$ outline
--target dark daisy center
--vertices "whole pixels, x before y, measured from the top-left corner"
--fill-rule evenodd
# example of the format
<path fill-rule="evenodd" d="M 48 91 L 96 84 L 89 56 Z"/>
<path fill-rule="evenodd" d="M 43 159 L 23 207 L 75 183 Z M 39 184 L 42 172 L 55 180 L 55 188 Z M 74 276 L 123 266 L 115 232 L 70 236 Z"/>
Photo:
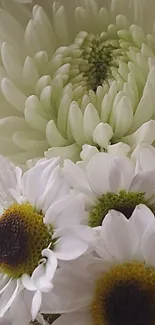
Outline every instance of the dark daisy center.
<path fill-rule="evenodd" d="M 97 280 L 96 289 L 92 306 L 92 310 L 93 324 L 97 325 L 155 325 L 155 270 L 147 267 L 142 263 L 132 262 L 128 263 L 120 264 L 114 267 L 108 272 L 104 274 L 101 278 Z"/>
<path fill-rule="evenodd" d="M 13 204 L 9 209 L 5 210 L 0 220 L 0 270 L 10 276 L 16 278 L 20 276 L 25 273 L 31 274 L 35 268 L 38 264 L 41 257 L 41 253 L 43 249 L 47 247 L 51 242 L 52 231 L 47 228 L 43 221 L 43 216 L 35 211 L 31 205 L 27 204 Z"/>
<path fill-rule="evenodd" d="M 142 288 L 142 284 L 135 281 L 128 282 L 116 284 L 109 294 L 106 299 L 105 309 L 105 313 L 108 325 L 145 325 L 152 324 L 153 318 L 155 321 L 155 309 L 154 311 L 155 306 L 153 305 L 154 301 L 152 301 L 152 292 L 148 289 Z"/>
<path fill-rule="evenodd" d="M 140 193 L 121 191 L 117 194 L 109 192 L 103 195 L 97 200 L 96 205 L 92 207 L 89 213 L 89 225 L 92 227 L 99 226 L 101 225 L 104 218 L 108 212 L 109 210 L 113 209 L 118 211 L 124 214 L 128 220 L 130 218 L 136 206 L 140 204 L 144 204 L 149 207 L 151 211 L 155 212 L 155 206 L 149 204 L 145 198 L 145 193 Z"/>
<path fill-rule="evenodd" d="M 29 235 L 25 228 L 24 222 L 23 221 L 19 216 L 14 213 L 7 215 L 7 217 L 3 218 L 0 221 L 0 264 L 7 264 L 11 266 L 12 267 L 19 264 L 24 262 L 28 257 L 28 246 L 27 248 L 28 239 Z"/>

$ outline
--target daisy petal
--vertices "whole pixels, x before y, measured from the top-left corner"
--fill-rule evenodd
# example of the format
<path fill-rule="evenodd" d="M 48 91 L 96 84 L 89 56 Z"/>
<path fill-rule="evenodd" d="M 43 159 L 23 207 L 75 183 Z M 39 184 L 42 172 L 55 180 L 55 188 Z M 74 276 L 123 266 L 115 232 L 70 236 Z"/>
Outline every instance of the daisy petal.
<path fill-rule="evenodd" d="M 17 282 L 16 280 L 11 282 L 10 286 L 5 290 L 1 297 L 0 310 L 0 317 L 3 317 L 6 312 L 10 307 L 15 299 L 20 289 L 21 283 L 20 279 L 17 279 Z M 16 281 L 16 286 L 15 284 Z"/>
<path fill-rule="evenodd" d="M 154 221 L 154 215 L 150 209 L 146 206 L 142 204 L 139 204 L 135 209 L 131 216 L 130 221 L 133 225 L 138 234 L 139 234 L 139 238 L 142 238 L 142 236 L 147 227 L 151 224 L 150 223 Z"/>
<path fill-rule="evenodd" d="M 14 166 L 14 164 L 12 163 L 6 158 L 2 156 L 0 156 L 0 195 L 3 200 L 3 201 L 7 201 L 8 203 L 14 201 L 14 200 L 11 194 L 11 191 L 13 191 L 16 193 L 17 197 L 20 195 L 19 182 L 20 182 L 21 172 L 20 168 Z M 7 173 L 6 171 L 7 169 Z"/>
<path fill-rule="evenodd" d="M 9 313 L 13 321 L 12 325 L 28 325 L 31 320 L 31 316 L 30 307 L 32 299 L 31 295 L 33 295 L 34 294 L 26 291 L 27 290 L 22 290 L 18 295 L 14 301 L 9 311 Z M 17 311 L 18 309 L 18 313 Z"/>
<path fill-rule="evenodd" d="M 78 258 L 80 256 L 86 252 L 88 248 L 88 244 L 78 236 L 76 234 L 73 228 L 73 232 L 66 228 L 66 229 L 56 232 L 55 235 L 56 237 L 57 235 L 58 239 L 55 245 L 54 252 L 55 253 L 57 258 L 59 259 L 66 260 L 70 260 Z M 60 234 L 61 232 L 61 236 L 60 238 Z"/>
<path fill-rule="evenodd" d="M 72 186 L 81 191 L 85 193 L 85 194 L 89 194 L 90 192 L 90 187 L 88 181 L 84 172 L 81 168 L 69 160 L 65 160 L 64 163 L 64 173 L 68 182 L 69 182 L 70 186 Z"/>
<path fill-rule="evenodd" d="M 84 209 L 84 198 L 83 194 L 75 195 L 69 194 L 71 195 L 66 196 L 60 200 L 54 202 L 51 206 L 47 211 L 45 215 L 45 222 L 46 224 L 50 223 L 54 225 L 56 229 L 59 228 L 66 227 L 78 224 L 82 221 L 83 217 Z"/>
<path fill-rule="evenodd" d="M 12 281 L 11 277 L 6 284 L 0 289 L 0 294 L 1 294 L 5 291 Z"/>
<path fill-rule="evenodd" d="M 36 290 L 36 287 L 35 287 L 31 278 L 28 274 L 23 274 L 21 279 L 22 281 L 22 283 L 27 290 L 34 291 Z"/>
<path fill-rule="evenodd" d="M 129 190 L 135 192 L 146 193 L 145 196 L 147 198 L 151 198 L 155 191 L 155 174 L 152 169 L 147 171 L 144 171 L 140 172 L 134 176 L 130 185 L 130 186 Z"/>
<path fill-rule="evenodd" d="M 54 253 L 49 249 L 44 249 L 42 252 L 42 256 L 45 257 L 47 257 L 46 268 L 45 273 L 47 278 L 50 280 L 52 279 L 55 273 L 57 266 L 57 260 Z"/>
<path fill-rule="evenodd" d="M 143 236 L 142 241 L 142 246 L 145 262 L 150 266 L 155 266 L 155 256 L 154 252 L 155 242 L 155 223 L 154 220 L 146 230 Z"/>
<path fill-rule="evenodd" d="M 52 291 L 44 295 L 43 303 L 41 307 L 41 313 L 63 313 L 70 312 L 76 310 L 80 308 L 85 308 L 91 303 L 94 286 L 92 279 L 88 271 L 82 267 L 83 262 L 79 259 L 78 263 L 74 264 L 75 260 L 71 266 L 67 263 L 67 267 L 63 267 L 58 269 L 55 276 L 53 280 L 53 284 L 54 286 Z"/>
<path fill-rule="evenodd" d="M 107 214 L 102 224 L 102 234 L 103 242 L 108 253 L 111 257 L 120 262 L 131 260 L 136 249 L 138 244 L 138 240 L 136 232 L 132 226 L 122 213 L 112 210 Z"/>
<path fill-rule="evenodd" d="M 44 214 L 45 213 L 51 205 L 54 200 L 55 203 L 55 201 L 60 199 L 69 193 L 69 185 L 65 182 L 63 177 L 62 175 L 62 171 L 59 166 L 56 166 L 52 173 L 51 174 L 47 182 L 46 187 L 43 194 L 38 200 L 37 205 L 36 205 L 38 210 L 42 210 Z"/>
<path fill-rule="evenodd" d="M 33 298 L 32 303 L 31 313 L 32 315 L 32 320 L 34 321 L 39 310 L 41 305 L 42 300 L 42 296 L 40 292 L 41 291 L 36 291 Z"/>
<path fill-rule="evenodd" d="M 118 157 L 112 156 L 106 153 L 97 153 L 96 155 L 92 157 L 88 164 L 87 169 L 87 173 L 88 179 L 91 185 L 93 190 L 98 194 L 96 195 L 101 195 L 104 193 L 109 191 L 114 192 L 121 189 L 122 188 L 128 188 L 130 180 L 131 180 L 133 173 L 133 166 L 130 160 L 125 157 Z"/>
<path fill-rule="evenodd" d="M 54 169 L 58 164 L 59 162 L 59 158 L 53 159 L 53 158 L 49 160 L 43 159 L 37 162 L 36 165 L 26 172 L 25 173 L 22 178 L 22 190 L 24 195 L 33 206 L 37 206 L 38 199 L 43 195 L 50 177 Z"/>
<path fill-rule="evenodd" d="M 44 263 L 41 264 L 37 266 L 37 267 L 32 274 L 32 280 L 35 286 L 39 291 L 46 292 L 50 291 L 53 287 L 48 278 L 47 276 L 46 278 L 46 267 Z"/>
<path fill-rule="evenodd" d="M 146 144 L 140 144 L 142 145 L 138 145 L 132 154 L 132 159 L 136 160 L 136 171 L 137 173 L 145 170 L 150 170 L 154 169 L 155 163 L 155 149 L 153 146 Z"/>

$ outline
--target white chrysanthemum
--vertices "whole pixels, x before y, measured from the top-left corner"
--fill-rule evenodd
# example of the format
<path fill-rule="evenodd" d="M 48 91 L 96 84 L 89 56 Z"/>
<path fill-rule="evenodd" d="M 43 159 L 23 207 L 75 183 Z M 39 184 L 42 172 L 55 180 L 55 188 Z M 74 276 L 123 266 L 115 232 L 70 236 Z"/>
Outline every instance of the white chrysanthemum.
<path fill-rule="evenodd" d="M 155 148 L 147 145 L 138 146 L 133 153 L 131 159 L 124 156 L 121 157 L 102 152 L 94 154 L 90 159 L 83 162 L 74 163 L 69 160 L 64 160 L 64 171 L 67 180 L 73 190 L 71 193 L 71 200 L 76 200 L 76 194 L 79 202 L 79 194 L 82 200 L 82 192 L 83 194 L 83 207 L 80 207 L 78 221 L 84 222 L 88 223 L 92 227 L 101 225 L 103 219 L 110 209 L 114 209 L 124 213 L 129 219 L 136 205 L 141 203 L 145 204 L 155 213 Z"/>
<path fill-rule="evenodd" d="M 154 216 L 150 210 L 144 205 L 139 205 L 134 211 L 130 220 L 127 220 L 123 214 L 112 210 L 107 215 L 98 231 L 98 241 L 95 252 L 93 256 L 86 255 L 85 258 L 80 258 L 72 263 L 62 267 L 57 274 L 54 280 L 54 285 L 53 295 L 50 296 L 51 300 L 46 302 L 46 310 L 64 314 L 53 323 L 55 325 L 116 325 L 138 325 L 153 325 L 155 320 L 155 257 L 154 253 L 155 239 L 155 221 Z"/>
<path fill-rule="evenodd" d="M 70 190 L 68 185 L 65 181 L 60 167 L 58 158 L 49 160 L 45 159 L 40 161 L 31 169 L 21 176 L 21 170 L 1 156 L 0 159 L 0 221 L 0 318 L 6 314 L 11 320 L 13 325 L 23 324 L 26 325 L 30 320 L 35 318 L 42 302 L 42 295 L 52 290 L 52 279 L 57 268 L 58 260 L 70 260 L 75 259 L 87 251 L 89 245 L 94 239 L 93 230 L 86 226 L 74 226 L 74 221 L 69 223 L 69 211 L 65 209 L 60 213 L 59 207 L 68 195 Z M 73 211 L 72 203 L 70 205 Z"/>
<path fill-rule="evenodd" d="M 43 7 L 31 4 L 23 4 L 10 0 L 1 0 L 0 21 L 1 64 L 0 71 L 1 88 L 0 101 L 1 105 L 0 118 L 0 152 L 4 155 L 9 156 L 14 162 L 22 165 L 30 158 L 43 156 L 44 152 L 47 157 L 59 155 L 63 158 L 67 157 L 75 161 L 79 159 L 81 150 L 83 144 L 95 145 L 101 151 L 107 150 L 110 144 L 121 142 L 126 144 L 128 153 L 132 152 L 138 143 L 146 142 L 152 144 L 155 140 L 155 111 L 154 107 L 155 95 L 154 91 L 155 83 L 155 46 L 154 17 L 154 2 L 150 0 L 146 1 L 137 0 L 103 0 L 84 0 L 77 4 L 76 0 L 62 0 L 63 5 L 58 1 L 42 1 Z"/>

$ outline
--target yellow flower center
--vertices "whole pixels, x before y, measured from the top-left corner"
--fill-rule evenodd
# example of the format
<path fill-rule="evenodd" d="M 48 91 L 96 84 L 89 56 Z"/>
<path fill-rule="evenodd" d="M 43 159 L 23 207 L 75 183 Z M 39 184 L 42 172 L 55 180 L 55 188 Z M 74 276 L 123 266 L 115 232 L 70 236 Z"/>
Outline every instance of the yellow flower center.
<path fill-rule="evenodd" d="M 93 324 L 96 325 L 155 325 L 155 270 L 151 268 L 147 267 L 142 263 L 131 262 L 118 265 L 114 267 L 108 272 L 103 275 L 96 283 L 96 288 L 92 305 L 92 310 Z"/>
<path fill-rule="evenodd" d="M 38 264 L 41 257 L 41 253 L 43 249 L 47 247 L 52 241 L 52 229 L 48 229 L 48 228 L 44 223 L 42 214 L 35 211 L 35 210 L 31 205 L 27 203 L 28 204 L 14 204 L 9 208 L 5 210 L 1 217 L 0 222 L 0 271 L 14 278 L 18 278 L 25 273 L 31 275 L 34 270 Z"/>

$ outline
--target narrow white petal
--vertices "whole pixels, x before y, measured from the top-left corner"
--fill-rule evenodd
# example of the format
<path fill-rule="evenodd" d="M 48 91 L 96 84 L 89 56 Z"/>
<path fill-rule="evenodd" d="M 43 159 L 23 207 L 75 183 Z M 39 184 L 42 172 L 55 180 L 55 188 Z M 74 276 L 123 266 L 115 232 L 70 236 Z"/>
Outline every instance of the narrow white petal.
<path fill-rule="evenodd" d="M 42 296 L 40 292 L 41 291 L 36 291 L 33 298 L 32 302 L 31 315 L 32 313 L 32 318 L 33 322 L 36 317 L 41 305 L 42 300 Z"/>
<path fill-rule="evenodd" d="M 11 306 L 17 295 L 19 290 L 20 290 L 21 283 L 20 279 L 16 279 L 18 280 L 15 280 L 11 283 L 12 287 L 11 289 L 11 285 L 9 289 L 9 286 L 3 293 L 1 297 L 0 310 L 0 317 L 3 317 L 6 312 Z M 13 284 L 17 283 L 16 284 L 16 285 Z"/>
<path fill-rule="evenodd" d="M 12 281 L 11 277 L 6 284 L 0 289 L 0 294 L 2 294 L 7 288 L 11 283 Z"/>
<path fill-rule="evenodd" d="M 57 260 L 54 253 L 49 249 L 44 249 L 42 252 L 42 256 L 45 257 L 47 257 L 46 266 L 46 270 L 45 272 L 48 279 L 51 280 L 53 277 L 55 273 L 57 266 Z"/>

